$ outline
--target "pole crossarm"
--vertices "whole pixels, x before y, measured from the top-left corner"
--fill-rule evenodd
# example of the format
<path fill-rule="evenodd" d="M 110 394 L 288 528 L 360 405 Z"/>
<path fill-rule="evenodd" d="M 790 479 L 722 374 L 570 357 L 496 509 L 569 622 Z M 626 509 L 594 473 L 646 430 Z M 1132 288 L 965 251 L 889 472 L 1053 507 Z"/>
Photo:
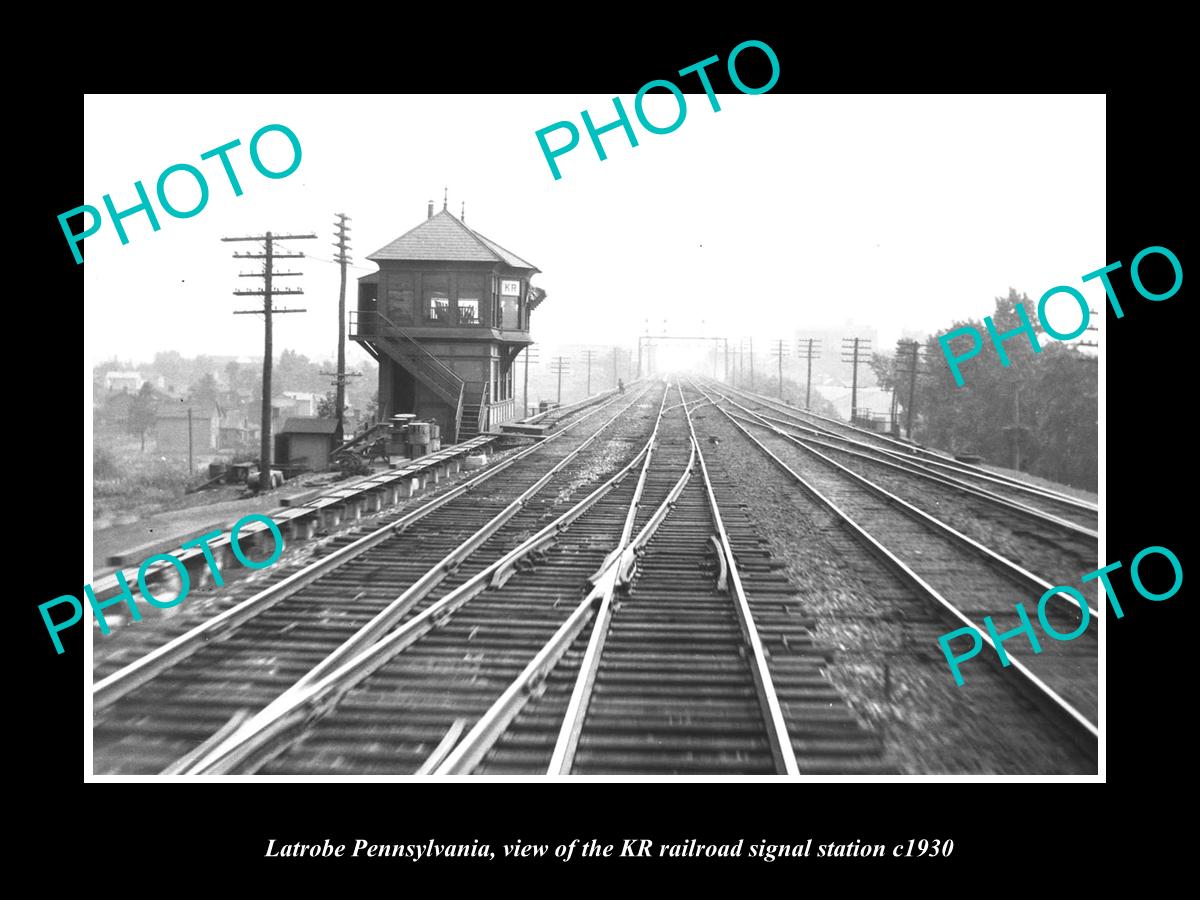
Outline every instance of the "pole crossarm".
<path fill-rule="evenodd" d="M 259 493 L 274 487 L 272 463 L 271 422 L 271 384 L 273 345 L 272 319 L 274 314 L 305 313 L 305 309 L 275 309 L 272 305 L 273 295 L 304 294 L 303 288 L 273 289 L 273 278 L 278 277 L 293 277 L 303 274 L 298 272 L 274 272 L 274 262 L 282 258 L 304 258 L 304 253 L 275 253 L 275 242 L 285 240 L 316 239 L 316 234 L 278 234 L 267 232 L 263 235 L 222 237 L 223 242 L 258 242 L 263 244 L 263 252 L 259 254 L 233 252 L 234 259 L 264 259 L 262 273 L 239 273 L 239 277 L 260 277 L 264 279 L 263 290 L 238 289 L 231 292 L 236 296 L 262 296 L 262 310 L 234 310 L 235 315 L 260 314 L 264 315 L 264 349 L 260 430 L 261 434 L 258 477 L 256 489 Z"/>

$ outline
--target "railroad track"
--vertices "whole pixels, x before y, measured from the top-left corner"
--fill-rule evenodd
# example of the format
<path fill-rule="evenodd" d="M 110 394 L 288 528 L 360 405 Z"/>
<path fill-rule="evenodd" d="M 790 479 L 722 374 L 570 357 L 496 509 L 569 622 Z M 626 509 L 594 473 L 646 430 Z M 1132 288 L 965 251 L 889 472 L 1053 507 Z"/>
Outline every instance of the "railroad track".
<path fill-rule="evenodd" d="M 527 658 L 570 612 L 581 584 L 601 565 L 627 532 L 626 512 L 641 484 L 635 467 L 649 458 L 666 396 L 665 389 L 648 439 L 619 471 L 532 535 L 442 596 L 420 602 L 397 628 L 343 664 L 327 662 L 250 719 L 185 760 L 178 771 L 193 772 L 307 771 L 408 773 L 417 772 L 440 742 L 454 737 L 460 721 L 478 714 Z"/>
<path fill-rule="evenodd" d="M 593 628 L 578 630 L 559 662 L 530 666 L 439 768 L 441 774 L 711 774 L 884 773 L 896 770 L 884 761 L 881 735 L 864 728 L 820 670 L 829 653 L 815 642 L 796 601 L 796 591 L 766 550 L 744 510 L 735 500 L 737 486 L 709 467 L 690 421 L 660 442 L 658 461 L 667 465 L 650 477 L 664 483 L 678 471 L 684 472 L 631 548 L 636 564 L 621 575 L 617 589 L 600 595 Z"/>
<path fill-rule="evenodd" d="M 842 770 L 885 771 L 880 738 L 864 730 L 818 671 L 823 658 L 788 599 L 792 592 L 737 506 L 727 528 L 717 493 L 732 495 L 734 486 L 709 476 L 684 404 L 667 405 L 664 393 L 649 441 L 622 469 L 548 525 L 440 596 L 428 596 L 390 623 L 395 629 L 356 647 L 350 641 L 254 715 L 245 707 L 210 739 L 170 766 L 171 772 L 216 773 L 528 771 L 531 759 L 524 729 L 547 718 L 541 702 L 517 719 L 534 687 L 550 679 L 569 688 L 557 732 L 573 734 L 569 759 L 557 758 L 558 771 L 796 773 L 796 747 L 814 771 L 836 759 Z M 788 647 L 790 658 L 768 661 L 763 640 Z M 550 756 L 556 743 L 545 728 L 536 728 L 542 746 L 534 755 Z M 620 580 L 630 584 L 620 605 L 612 603 Z M 521 760 L 500 760 L 514 740 Z M 742 571 L 754 591 L 753 607 L 742 583 Z"/>
<path fill-rule="evenodd" d="M 342 539 L 331 552 L 116 671 L 104 673 L 94 685 L 94 751 L 97 771 L 159 772 L 193 752 L 237 716 L 262 708 L 368 625 L 367 643 L 422 601 L 454 587 L 548 517 L 574 492 L 619 466 L 632 441 L 640 444 L 651 426 L 637 408 L 651 401 L 645 390 L 632 397 L 616 397 L 564 425 L 555 437 L 534 445 L 366 535 Z M 589 429 L 579 436 L 568 432 L 586 425 Z"/>
<path fill-rule="evenodd" d="M 576 426 L 625 401 L 612 389 L 536 416 L 555 451 L 544 451 L 528 446 L 523 452 L 511 449 L 495 452 L 491 466 L 479 472 L 449 475 L 447 483 L 430 487 L 418 499 L 398 500 L 396 505 L 378 513 L 364 512 L 362 522 L 355 515 L 329 526 L 334 531 L 313 542 L 288 543 L 284 557 L 265 572 L 225 571 L 226 585 L 222 592 L 206 581 L 194 582 L 189 603 L 163 612 L 142 604 L 142 612 L 156 627 L 120 628 L 113 638 L 93 644 L 93 678 L 98 682 L 178 639 L 261 590 L 309 569 L 310 559 L 336 554 L 348 547 L 351 554 L 362 548 L 363 529 L 386 535 L 386 529 L 406 530 L 428 510 L 462 493 L 462 488 L 486 481 L 512 463 L 514 457 L 533 454 L 535 460 L 554 460 L 569 450 L 556 443 L 565 437 L 571 441 Z M 645 389 L 635 381 L 629 388 L 631 398 Z M 109 616 L 110 622 L 123 623 L 124 617 L 119 613 Z M 266 555 L 249 547 L 249 556 L 260 559 Z M 167 592 L 179 590 L 177 581 Z"/>
<path fill-rule="evenodd" d="M 95 756 L 97 772 L 318 774 L 883 773 L 898 771 L 879 730 L 849 706 L 824 670 L 841 652 L 816 639 L 817 619 L 798 600 L 814 588 L 789 578 L 739 499 L 742 484 L 697 436 L 692 416 L 729 422 L 837 515 L 816 484 L 906 554 L 903 560 L 854 524 L 847 529 L 889 566 L 880 591 L 907 595 L 906 635 L 936 635 L 946 622 L 995 608 L 998 559 L 930 532 L 928 524 L 855 481 L 843 467 L 757 411 L 702 388 L 645 385 L 642 394 L 564 413 L 558 433 L 369 534 L 350 542 L 95 684 Z M 1081 749 L 1052 765 L 1072 772 L 1094 767 L 1094 727 L 1076 707 L 1086 707 L 1087 685 L 1068 691 L 1070 677 L 1094 666 L 1094 630 L 1048 662 L 1038 657 L 976 679 L 970 696 L 986 691 L 1001 714 L 1025 725 L 1031 713 L 1011 707 L 1014 682 L 1058 737 L 1036 736 L 1060 754 L 1063 734 Z M 990 587 L 971 591 L 961 582 L 986 568 Z M 1036 584 L 1010 570 L 1004 600 L 1011 613 L 1013 584 Z M 1064 632 L 1068 617 L 1055 610 L 1051 620 Z M 1014 624 L 995 612 L 1002 630 Z"/>
<path fill-rule="evenodd" d="M 1018 599 L 1033 604 L 1051 586 L 980 543 L 955 534 L 950 529 L 805 441 L 792 441 L 785 432 L 711 386 L 701 390 L 730 424 L 774 463 L 806 495 L 831 512 L 860 545 L 881 560 L 946 623 L 942 632 L 968 623 L 986 635 L 981 619 L 990 614 L 1002 634 L 1020 624 L 1013 605 Z M 1086 757 L 1094 758 L 1097 733 L 1098 627 L 1094 622 L 1084 635 L 1069 643 L 1042 639 L 1042 653 L 1036 656 L 1013 641 L 1009 655 L 1014 667 L 1000 674 L 1025 694 Z M 1074 600 L 1058 598 L 1047 607 L 1049 620 L 1060 633 L 1073 632 L 1081 614 Z"/>
<path fill-rule="evenodd" d="M 1084 527 L 963 482 L 893 458 L 886 453 L 874 451 L 857 442 L 791 424 L 770 414 L 770 409 L 750 395 L 710 383 L 706 390 L 727 400 L 726 406 L 738 421 L 756 433 L 772 432 L 799 446 L 815 450 L 868 479 L 976 541 L 991 547 L 1007 558 L 1020 560 L 1022 565 L 1050 584 L 1077 584 L 1081 575 L 1098 567 L 1098 535 Z M 1095 583 L 1082 586 L 1094 604 L 1102 600 Z"/>
<path fill-rule="evenodd" d="M 770 410 L 772 414 L 763 416 L 779 427 L 832 441 L 870 457 L 900 465 L 911 471 L 916 470 L 959 488 L 971 488 L 977 497 L 994 502 L 1000 499 L 1015 509 L 1040 520 L 1042 528 L 1058 525 L 1061 532 L 1097 537 L 1098 508 L 1095 504 L 973 465 L 960 462 L 930 450 L 794 407 L 772 398 L 709 381 L 710 385 L 718 386 L 723 392 L 754 404 L 759 411 Z"/>

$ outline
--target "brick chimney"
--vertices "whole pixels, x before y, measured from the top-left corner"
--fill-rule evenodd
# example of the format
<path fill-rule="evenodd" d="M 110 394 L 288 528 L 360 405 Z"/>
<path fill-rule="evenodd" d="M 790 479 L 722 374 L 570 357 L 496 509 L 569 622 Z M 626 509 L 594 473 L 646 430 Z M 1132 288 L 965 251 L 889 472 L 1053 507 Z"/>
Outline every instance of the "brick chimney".
<path fill-rule="evenodd" d="M 434 201 L 429 199 L 428 204 L 427 218 L 432 218 L 434 213 Z"/>

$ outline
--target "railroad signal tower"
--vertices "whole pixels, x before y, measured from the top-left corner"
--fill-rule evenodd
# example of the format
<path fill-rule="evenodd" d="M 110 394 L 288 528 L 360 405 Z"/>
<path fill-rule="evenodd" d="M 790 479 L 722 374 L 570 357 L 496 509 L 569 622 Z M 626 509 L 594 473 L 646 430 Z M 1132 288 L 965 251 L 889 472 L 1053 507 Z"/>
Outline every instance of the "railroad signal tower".
<path fill-rule="evenodd" d="M 358 280 L 357 310 L 351 315 L 350 335 L 379 362 L 379 414 L 385 421 L 400 412 L 437 422 L 457 443 L 517 418 L 513 368 L 517 357 L 530 343 L 530 315 L 546 297 L 545 291 L 531 284 L 538 267 L 467 226 L 463 218 L 451 215 L 444 196 L 443 209 L 435 214 L 433 201 L 429 202 L 426 220 L 368 256 L 380 269 Z"/>

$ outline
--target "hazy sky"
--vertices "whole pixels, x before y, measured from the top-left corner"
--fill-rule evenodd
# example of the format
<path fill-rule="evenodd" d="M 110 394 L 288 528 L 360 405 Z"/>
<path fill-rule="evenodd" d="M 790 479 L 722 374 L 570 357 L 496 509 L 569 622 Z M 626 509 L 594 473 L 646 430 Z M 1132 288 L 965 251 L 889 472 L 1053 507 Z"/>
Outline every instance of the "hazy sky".
<path fill-rule="evenodd" d="M 705 333 L 765 340 L 854 321 L 875 326 L 885 347 L 907 330 L 931 331 L 960 318 L 984 316 L 1011 285 L 1036 299 L 1054 284 L 1074 285 L 1100 310 L 1106 301 L 1098 281 L 1082 286 L 1080 276 L 1110 262 L 1105 257 L 1105 103 L 1103 97 L 836 97 L 720 94 L 721 111 L 714 113 L 704 95 L 687 95 L 687 118 L 675 133 L 653 136 L 633 120 L 640 146 L 632 149 L 620 128 L 603 135 L 608 161 L 598 161 L 578 114 L 587 108 L 598 126 L 613 119 L 611 95 L 493 96 L 87 96 L 85 103 L 85 194 L 79 200 L 101 208 L 107 192 L 119 211 L 137 203 L 133 182 L 141 179 L 152 198 L 159 173 L 176 162 L 196 165 L 209 180 L 209 205 L 193 218 L 172 219 L 157 206 L 161 230 L 154 233 L 142 213 L 125 220 L 131 243 L 122 247 L 110 220 L 86 243 L 85 281 L 92 357 L 148 360 L 159 350 L 229 355 L 262 354 L 261 318 L 230 314 L 252 304 L 230 292 L 259 282 L 236 275 L 254 267 L 230 257 L 255 245 L 221 243 L 222 236 L 264 232 L 317 232 L 319 239 L 294 244 L 315 258 L 294 261 L 305 277 L 286 280 L 307 293 L 283 302 L 309 313 L 277 318 L 276 345 L 327 359 L 335 349 L 338 266 L 331 264 L 334 212 L 352 217 L 351 306 L 356 278 L 376 268 L 364 257 L 424 220 L 428 199 L 440 210 L 444 185 L 455 216 L 465 200 L 467 224 L 537 265 L 549 297 L 533 316 L 534 339 L 544 343 L 632 343 L 646 319 L 679 333 Z M 251 134 L 271 122 L 289 126 L 301 141 L 303 160 L 294 175 L 276 181 L 258 175 L 247 154 Z M 533 132 L 565 118 L 582 131 L 580 146 L 558 159 L 564 177 L 554 181 Z M 200 154 L 235 138 L 243 142 L 230 155 L 245 194 L 235 197 L 217 159 L 200 161 Z M 187 175 L 173 175 L 167 195 L 183 209 L 198 196 Z M 290 158 L 284 138 L 274 133 L 262 142 L 264 160 L 278 168 Z M 652 122 L 669 123 L 677 113 L 674 99 L 664 94 L 645 107 Z M 1067 331 L 1075 324 L 1069 297 L 1054 322 Z M 622 96 L 632 119 L 634 98 Z"/>

